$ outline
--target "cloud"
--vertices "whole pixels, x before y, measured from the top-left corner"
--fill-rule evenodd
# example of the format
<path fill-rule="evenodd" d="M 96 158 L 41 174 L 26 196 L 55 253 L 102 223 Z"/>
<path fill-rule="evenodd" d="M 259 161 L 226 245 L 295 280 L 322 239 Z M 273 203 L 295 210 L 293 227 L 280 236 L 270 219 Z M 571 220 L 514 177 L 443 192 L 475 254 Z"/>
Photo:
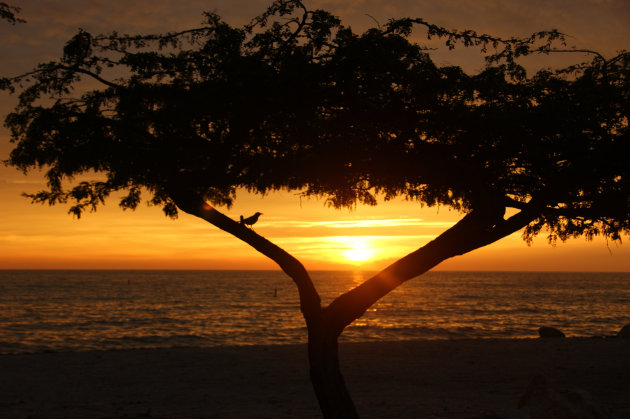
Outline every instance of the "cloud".
<path fill-rule="evenodd" d="M 392 219 L 376 219 L 354 220 L 326 221 L 275 220 L 271 220 L 267 222 L 261 222 L 260 226 L 269 228 L 310 228 L 314 227 L 337 228 L 363 228 L 382 227 L 386 228 L 406 226 L 423 227 L 449 227 L 453 225 L 453 222 L 432 222 L 424 221 L 420 218 L 396 218 Z"/>

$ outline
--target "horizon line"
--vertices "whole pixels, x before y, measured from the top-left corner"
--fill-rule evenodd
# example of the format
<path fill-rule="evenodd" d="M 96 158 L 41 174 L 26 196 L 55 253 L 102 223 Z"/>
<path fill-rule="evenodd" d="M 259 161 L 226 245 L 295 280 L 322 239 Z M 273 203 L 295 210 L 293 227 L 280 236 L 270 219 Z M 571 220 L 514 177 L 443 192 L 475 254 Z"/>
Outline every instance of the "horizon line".
<path fill-rule="evenodd" d="M 240 272 L 284 272 L 280 269 L 202 269 L 170 268 L 161 269 L 141 268 L 0 268 L 0 272 L 5 271 L 110 271 L 127 271 L 152 271 L 159 272 L 169 271 L 178 272 L 186 271 L 193 272 L 223 272 L 227 271 Z M 512 273 L 587 273 L 626 274 L 630 274 L 630 271 L 614 271 L 582 270 L 494 270 L 490 269 L 484 270 L 472 269 L 468 270 L 464 269 L 432 269 L 417 276 L 421 276 L 425 273 L 432 272 L 442 272 L 457 273 L 464 272 L 468 273 L 473 272 Z M 377 273 L 382 270 L 360 269 L 311 269 L 307 272 L 373 272 Z"/>

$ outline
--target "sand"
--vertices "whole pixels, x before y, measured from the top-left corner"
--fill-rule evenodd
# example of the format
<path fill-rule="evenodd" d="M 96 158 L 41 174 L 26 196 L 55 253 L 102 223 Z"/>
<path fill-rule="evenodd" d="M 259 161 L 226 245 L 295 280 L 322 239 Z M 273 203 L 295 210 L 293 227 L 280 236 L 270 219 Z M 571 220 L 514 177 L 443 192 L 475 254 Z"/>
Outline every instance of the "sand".
<path fill-rule="evenodd" d="M 210 417 L 243 418 L 321 417 L 309 380 L 305 345 L 214 348 L 187 348 L 11 355 L 0 356 L 0 418 L 51 417 L 78 418 L 129 417 L 188 418 Z M 341 345 L 342 368 L 360 415 L 366 418 L 467 418 L 484 414 L 502 414 L 515 411 L 520 398 L 535 374 L 543 374 L 559 386 L 582 389 L 621 418 L 630 418 L 630 340 L 626 339 L 568 339 L 417 341 L 402 342 L 348 343 Z"/>

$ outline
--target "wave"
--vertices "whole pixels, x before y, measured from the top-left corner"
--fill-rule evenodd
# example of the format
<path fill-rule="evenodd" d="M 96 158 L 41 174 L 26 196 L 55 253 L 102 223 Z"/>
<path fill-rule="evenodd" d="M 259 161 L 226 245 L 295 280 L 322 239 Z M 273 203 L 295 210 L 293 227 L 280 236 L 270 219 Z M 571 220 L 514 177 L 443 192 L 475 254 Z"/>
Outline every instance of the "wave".
<path fill-rule="evenodd" d="M 177 272 L 26 271 L 22 272 L 0 272 L 0 331 L 0 354 L 53 350 L 124 349 L 147 347 L 250 345 L 302 343 L 306 341 L 306 328 L 300 312 L 297 294 L 280 272 Z M 539 326 L 557 326 L 569 336 L 582 336 L 612 334 L 630 321 L 630 274 L 484 273 L 429 273 L 420 281 L 410 281 L 384 298 L 344 331 L 342 341 L 421 339 L 494 338 L 535 337 Z M 314 280 L 325 296 L 332 298 L 352 286 L 355 278 L 351 272 L 313 273 Z M 283 290 L 273 297 L 273 288 Z"/>

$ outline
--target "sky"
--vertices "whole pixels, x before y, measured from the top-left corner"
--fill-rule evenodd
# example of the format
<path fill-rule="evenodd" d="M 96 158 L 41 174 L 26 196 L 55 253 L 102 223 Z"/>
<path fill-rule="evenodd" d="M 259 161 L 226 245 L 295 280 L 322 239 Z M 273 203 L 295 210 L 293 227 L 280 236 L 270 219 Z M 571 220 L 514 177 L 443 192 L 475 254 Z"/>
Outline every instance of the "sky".
<path fill-rule="evenodd" d="M 12 168 L 0 166 L 0 269 L 277 269 L 274 264 L 243 243 L 199 219 L 182 213 L 177 220 L 167 219 L 159 208 L 144 206 L 133 212 L 120 210 L 115 197 L 100 209 L 77 220 L 67 213 L 68 207 L 31 204 L 21 193 L 43 189 L 42 173 L 23 174 Z M 262 197 L 240 192 L 233 208 L 222 210 L 230 217 L 248 216 L 259 210 L 263 213 L 254 230 L 301 259 L 308 269 L 378 270 L 425 244 L 455 223 L 463 215 L 446 208 L 421 208 L 417 203 L 400 200 L 382 202 L 376 207 L 359 206 L 350 211 L 327 208 L 323 201 L 303 198 L 291 193 L 275 193 Z M 440 1 L 418 0 L 319 0 L 304 2 L 311 9 L 322 8 L 332 12 L 357 32 L 396 17 L 421 17 L 430 22 L 450 28 L 469 29 L 501 36 L 525 36 L 537 31 L 555 28 L 569 35 L 569 45 L 597 50 L 609 56 L 622 49 L 630 49 L 630 2 L 623 0 L 444 0 Z M 256 0 L 162 0 L 158 2 L 145 0 L 16 0 L 10 3 L 22 9 L 21 15 L 28 23 L 14 26 L 0 21 L 0 75 L 13 75 L 30 70 L 39 63 L 59 56 L 66 41 L 80 28 L 93 32 L 145 33 L 178 30 L 198 26 L 203 10 L 216 12 L 231 24 L 244 24 L 264 10 L 270 1 Z M 530 247 L 516 233 L 489 246 L 442 263 L 436 269 L 461 270 L 585 271 L 630 271 L 630 245 L 580 238 L 550 246 L 543 234 Z M 434 52 L 437 64 L 457 64 L 472 72 L 480 69 L 482 64 L 476 53 L 457 50 L 455 55 L 442 50 Z M 2 119 L 15 106 L 16 98 L 0 91 L 0 115 Z M 0 128 L 0 160 L 6 159 L 11 149 L 7 128 Z"/>

